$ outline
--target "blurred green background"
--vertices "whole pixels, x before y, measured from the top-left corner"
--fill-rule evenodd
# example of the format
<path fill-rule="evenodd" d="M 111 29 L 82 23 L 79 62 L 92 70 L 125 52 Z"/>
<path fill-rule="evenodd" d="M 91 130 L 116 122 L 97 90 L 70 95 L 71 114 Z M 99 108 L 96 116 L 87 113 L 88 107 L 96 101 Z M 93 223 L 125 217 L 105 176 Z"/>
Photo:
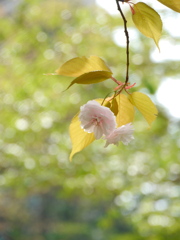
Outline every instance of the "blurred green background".
<path fill-rule="evenodd" d="M 96 55 L 104 59 L 113 71 L 115 77 L 119 80 L 124 80 L 126 59 L 125 48 L 116 45 L 113 38 L 113 33 L 123 24 L 120 16 L 111 16 L 94 4 L 81 4 L 81 1 L 36 0 L 9 1 L 10 6 L 6 5 L 8 1 L 1 2 L 0 12 L 1 20 L 0 43 L 0 137 L 0 240 L 132 240 L 161 240 L 180 240 L 180 227 L 179 223 L 180 213 L 180 162 L 180 121 L 169 116 L 165 110 L 158 106 L 159 115 L 152 128 L 148 129 L 145 121 L 141 115 L 136 112 L 135 127 L 135 140 L 128 146 L 110 146 L 105 149 L 103 140 L 98 140 L 75 156 L 71 164 L 68 159 L 71 149 L 71 144 L 68 132 L 69 123 L 81 106 L 91 99 L 103 98 L 116 86 L 109 80 L 95 85 L 75 85 L 65 92 L 61 93 L 69 84 L 71 79 L 58 76 L 48 76 L 43 74 L 53 72 L 66 61 L 74 57 Z M 150 61 L 150 53 L 155 47 L 153 41 L 144 37 L 137 32 L 138 42 L 132 43 L 130 54 L 131 58 L 130 81 L 138 83 L 133 90 L 146 92 L 155 100 L 154 95 L 163 77 L 177 75 L 179 63 L 174 61 L 156 64 Z M 133 28 L 132 20 L 128 19 L 128 27 Z"/>

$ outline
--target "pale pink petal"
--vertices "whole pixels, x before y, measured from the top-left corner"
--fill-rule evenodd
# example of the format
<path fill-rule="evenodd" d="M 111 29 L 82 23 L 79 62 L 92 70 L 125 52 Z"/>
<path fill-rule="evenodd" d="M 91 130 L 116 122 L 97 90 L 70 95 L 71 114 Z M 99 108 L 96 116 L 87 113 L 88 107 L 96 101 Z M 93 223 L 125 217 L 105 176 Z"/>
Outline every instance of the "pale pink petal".
<path fill-rule="evenodd" d="M 131 123 L 129 123 L 127 124 L 122 126 L 114 130 L 110 135 L 105 138 L 107 140 L 105 146 L 106 148 L 109 144 L 113 144 L 118 145 L 119 142 L 122 141 L 124 145 L 128 145 L 132 139 L 134 139 L 133 135 L 132 135 L 134 130 L 133 129 L 133 125 L 132 127 Z"/>
<path fill-rule="evenodd" d="M 94 127 L 94 131 L 93 131 L 96 139 L 100 139 L 102 137 L 103 133 L 102 129 L 96 126 Z"/>
<path fill-rule="evenodd" d="M 103 135 L 107 136 L 108 135 L 115 129 L 116 125 L 116 120 L 113 112 L 108 108 L 104 106 L 101 106 L 97 101 L 94 100 L 90 101 L 81 107 L 80 110 L 79 119 L 81 123 L 81 127 L 85 130 L 83 131 L 90 132 L 88 133 L 94 132 L 96 138 L 98 139 L 102 137 Z"/>

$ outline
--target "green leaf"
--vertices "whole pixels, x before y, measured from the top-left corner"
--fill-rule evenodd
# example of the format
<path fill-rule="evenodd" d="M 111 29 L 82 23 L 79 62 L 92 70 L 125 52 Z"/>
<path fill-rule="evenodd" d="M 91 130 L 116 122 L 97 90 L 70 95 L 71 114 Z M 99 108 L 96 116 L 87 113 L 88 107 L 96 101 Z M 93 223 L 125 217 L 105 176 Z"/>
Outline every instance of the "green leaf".
<path fill-rule="evenodd" d="M 169 8 L 170 8 L 175 11 L 180 13 L 180 1 L 178 0 L 158 0 L 158 1 Z"/>
<path fill-rule="evenodd" d="M 79 84 L 91 84 L 101 82 L 111 77 L 112 73 L 111 72 L 103 71 L 94 71 L 92 72 L 86 73 L 80 76 L 73 80 L 66 90 L 72 86 L 72 85 L 76 83 Z"/>
<path fill-rule="evenodd" d="M 156 118 L 158 113 L 158 112 L 157 108 L 148 96 L 142 93 L 138 92 L 135 92 L 131 94 L 130 93 L 129 98 L 131 102 L 142 114 L 150 126 L 152 123 Z"/>
<path fill-rule="evenodd" d="M 105 63 L 102 59 L 96 56 L 90 56 L 89 58 L 82 56 L 84 57 L 77 57 L 70 60 L 63 64 L 60 68 L 56 70 L 56 73 L 59 75 L 69 76 L 74 77 L 78 77 L 86 73 L 97 71 L 105 71 L 111 73 L 112 73 L 108 66 Z"/>
<path fill-rule="evenodd" d="M 128 123 L 133 122 L 134 118 L 134 116 L 135 112 L 134 107 L 130 101 L 129 100 L 127 96 L 123 94 L 119 94 L 116 98 L 118 106 L 118 113 L 116 117 L 117 125 L 119 127 Z"/>
<path fill-rule="evenodd" d="M 141 33 L 148 37 L 152 38 L 155 42 L 158 48 L 159 48 L 158 43 L 161 36 L 162 30 L 162 22 L 160 17 L 158 13 L 153 9 L 144 3 L 140 2 L 136 4 L 135 3 L 133 7 L 135 12 L 132 16 L 133 21 L 134 23 Z"/>

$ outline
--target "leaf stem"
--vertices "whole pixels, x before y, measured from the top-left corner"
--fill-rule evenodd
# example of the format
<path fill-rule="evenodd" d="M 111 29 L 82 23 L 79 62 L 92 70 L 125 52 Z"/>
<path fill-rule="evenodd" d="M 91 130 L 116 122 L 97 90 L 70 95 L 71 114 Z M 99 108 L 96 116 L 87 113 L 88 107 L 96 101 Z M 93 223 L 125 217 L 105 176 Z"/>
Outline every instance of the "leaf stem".
<path fill-rule="evenodd" d="M 125 86 L 126 86 L 129 80 L 129 34 L 127 28 L 127 21 L 122 11 L 119 0 L 116 0 L 118 10 L 120 13 L 124 23 L 124 30 L 126 38 L 126 53 L 127 57 L 126 66 L 126 77 Z"/>
<path fill-rule="evenodd" d="M 115 78 L 111 76 L 111 79 L 116 83 L 119 85 L 120 85 L 120 81 L 119 83 Z"/>

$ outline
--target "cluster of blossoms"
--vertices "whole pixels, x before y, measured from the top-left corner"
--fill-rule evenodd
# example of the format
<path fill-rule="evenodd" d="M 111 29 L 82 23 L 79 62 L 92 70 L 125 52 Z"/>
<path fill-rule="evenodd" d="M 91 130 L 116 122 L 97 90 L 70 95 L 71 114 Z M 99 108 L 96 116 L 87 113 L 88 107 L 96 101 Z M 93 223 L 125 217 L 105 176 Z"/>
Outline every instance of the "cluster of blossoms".
<path fill-rule="evenodd" d="M 92 100 L 87 103 L 80 108 L 79 120 L 80 119 L 82 129 L 87 132 L 90 133 L 94 133 L 96 139 L 100 139 L 102 136 L 106 141 L 105 147 L 106 147 L 110 144 L 113 144 L 118 145 L 119 141 L 121 141 L 126 145 L 128 145 L 131 140 L 134 139 L 133 135 L 133 128 L 131 124 L 132 123 L 129 123 L 118 128 L 116 128 L 117 124 L 116 123 L 116 118 L 114 114 L 108 107 L 102 106 L 96 100 Z"/>

